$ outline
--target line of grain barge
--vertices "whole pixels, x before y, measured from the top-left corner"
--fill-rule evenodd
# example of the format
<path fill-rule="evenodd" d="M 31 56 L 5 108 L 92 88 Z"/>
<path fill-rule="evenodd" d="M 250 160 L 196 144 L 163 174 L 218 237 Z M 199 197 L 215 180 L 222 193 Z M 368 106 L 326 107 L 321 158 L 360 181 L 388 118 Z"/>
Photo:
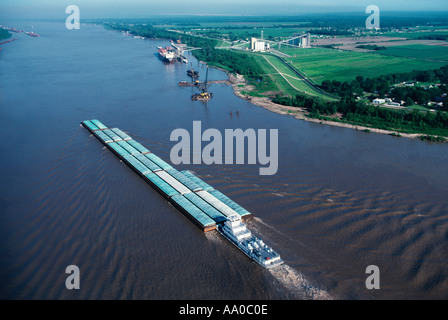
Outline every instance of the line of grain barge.
<path fill-rule="evenodd" d="M 217 229 L 221 234 L 253 260 L 265 268 L 271 268 L 283 263 L 278 254 L 274 250 L 252 234 L 241 220 L 251 215 L 248 211 L 189 171 L 179 171 L 157 156 L 126 133 L 117 128 L 108 128 L 97 119 L 80 122 L 87 129 L 122 161 L 126 164 L 156 190 L 175 207 L 205 232 Z"/>

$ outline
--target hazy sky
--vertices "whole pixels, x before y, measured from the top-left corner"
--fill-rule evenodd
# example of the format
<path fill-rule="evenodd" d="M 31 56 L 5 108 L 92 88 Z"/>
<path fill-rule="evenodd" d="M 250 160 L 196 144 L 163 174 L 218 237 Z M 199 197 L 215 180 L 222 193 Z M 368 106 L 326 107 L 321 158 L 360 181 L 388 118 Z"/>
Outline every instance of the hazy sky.
<path fill-rule="evenodd" d="M 130 17 L 145 17 L 153 15 L 207 14 L 242 15 L 276 15 L 324 12 L 353 11 L 362 13 L 368 5 L 373 4 L 378 6 L 381 11 L 430 11 L 447 10 L 446 0 L 401 0 L 397 1 L 385 0 L 345 0 L 341 1 L 333 0 L 224 0 L 218 1 L 214 0 L 0 0 L 0 19 L 19 18 L 57 18 L 66 19 L 65 8 L 69 5 L 74 4 L 80 8 L 81 18 Z"/>

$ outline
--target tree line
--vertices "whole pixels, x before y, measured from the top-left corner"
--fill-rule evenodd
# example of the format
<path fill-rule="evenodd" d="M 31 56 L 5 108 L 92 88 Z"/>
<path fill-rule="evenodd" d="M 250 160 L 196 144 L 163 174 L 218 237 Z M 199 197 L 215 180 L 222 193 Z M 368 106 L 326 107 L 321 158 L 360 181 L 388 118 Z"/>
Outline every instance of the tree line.
<path fill-rule="evenodd" d="M 220 67 L 225 67 L 228 71 L 244 75 L 248 77 L 255 77 L 263 73 L 262 69 L 252 56 L 242 53 L 238 53 L 233 51 L 216 49 L 212 47 L 205 47 L 200 50 L 196 50 L 192 53 L 198 60 L 207 62 L 211 64 Z"/>
<path fill-rule="evenodd" d="M 321 119 L 327 119 L 335 121 L 341 121 L 383 129 L 390 130 L 397 130 L 407 132 L 421 133 L 435 135 L 448 136 L 448 113 L 439 111 L 435 113 L 429 111 L 425 112 L 421 112 L 415 109 L 411 111 L 405 109 L 399 110 L 394 110 L 372 105 L 368 105 L 361 101 L 345 97 L 341 101 L 333 102 L 328 102 L 321 99 L 300 94 L 293 97 L 276 97 L 272 99 L 273 103 L 308 109 L 310 117 Z M 340 120 L 329 116 L 333 116 L 340 113 Z"/>
<path fill-rule="evenodd" d="M 388 48 L 384 46 L 370 45 L 361 45 L 363 44 L 356 46 L 356 48 L 360 48 L 364 49 L 377 51 L 381 50 L 385 50 Z"/>
<path fill-rule="evenodd" d="M 11 35 L 8 30 L 7 30 L 0 28 L 0 40 L 6 39 L 10 37 L 11 37 Z"/>
<path fill-rule="evenodd" d="M 114 23 L 108 23 L 104 24 L 106 29 L 125 31 L 127 31 L 132 34 L 144 37 L 151 39 L 165 39 L 173 41 L 176 41 L 180 39 L 185 43 L 192 47 L 196 47 L 200 48 L 205 47 L 212 47 L 216 46 L 218 42 L 215 40 L 194 36 L 186 34 L 181 34 L 161 28 L 151 26 L 139 25 L 126 25 Z"/>
<path fill-rule="evenodd" d="M 413 102 L 425 105 L 430 101 L 434 101 L 436 97 L 440 97 L 447 90 L 448 76 L 448 65 L 435 70 L 418 71 L 414 71 L 384 75 L 374 78 L 364 78 L 361 76 L 357 76 L 356 79 L 350 82 L 344 82 L 332 80 L 326 80 L 322 82 L 321 87 L 325 91 L 339 95 L 341 97 L 355 95 L 361 96 L 365 92 L 377 93 L 380 98 L 384 98 L 388 93 L 394 100 L 401 100 L 405 101 L 411 99 Z M 393 85 L 410 81 L 427 82 L 431 83 L 440 82 L 440 87 L 426 89 L 421 87 L 395 87 L 391 88 Z"/>

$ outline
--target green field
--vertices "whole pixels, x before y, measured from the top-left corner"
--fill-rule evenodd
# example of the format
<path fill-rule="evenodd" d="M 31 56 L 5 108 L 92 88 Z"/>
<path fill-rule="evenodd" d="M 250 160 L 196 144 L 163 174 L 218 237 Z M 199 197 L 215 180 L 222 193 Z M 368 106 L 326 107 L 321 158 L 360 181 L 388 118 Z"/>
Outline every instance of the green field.
<path fill-rule="evenodd" d="M 393 37 L 405 38 L 410 39 L 417 39 L 422 37 L 431 36 L 443 36 L 448 35 L 448 29 L 440 30 L 418 30 L 414 28 L 415 31 L 411 32 L 387 32 L 383 33 L 384 36 Z"/>
<path fill-rule="evenodd" d="M 281 38 L 290 37 L 294 34 L 297 33 L 301 34 L 310 29 L 308 28 L 289 27 L 287 26 L 277 27 L 267 24 L 262 25 L 258 24 L 252 25 L 245 25 L 231 24 L 227 25 L 209 24 L 203 24 L 203 27 L 193 28 L 192 31 L 196 34 L 201 34 L 205 36 L 219 38 L 228 36 L 232 36 L 241 39 L 249 39 L 252 37 L 261 38 L 261 31 L 263 31 L 263 39 L 274 40 L 274 38 Z"/>
<path fill-rule="evenodd" d="M 221 29 L 219 28 L 217 29 L 201 30 L 200 33 L 211 37 L 234 36 L 240 39 L 249 39 L 252 37 L 261 38 L 261 31 L 263 31 L 263 39 L 273 40 L 278 37 L 280 38 L 291 37 L 293 34 L 298 33 L 300 34 L 305 32 L 308 29 L 288 28 L 254 28 L 246 29 L 248 28 L 234 29 Z"/>
<path fill-rule="evenodd" d="M 318 48 L 301 49 L 281 48 L 282 51 L 293 57 L 287 59 L 299 70 L 318 84 L 325 80 L 353 81 L 358 76 L 368 77 L 372 78 L 387 74 L 403 72 L 408 72 L 412 70 L 426 70 L 439 68 L 448 63 L 444 62 L 430 61 L 426 60 L 382 55 L 380 54 L 343 51 L 334 49 Z"/>
<path fill-rule="evenodd" d="M 413 45 L 395 46 L 388 47 L 384 50 L 377 51 L 378 54 L 394 56 L 399 57 L 409 57 L 421 59 L 437 60 L 442 61 L 448 61 L 448 46 L 424 45 L 418 44 Z"/>

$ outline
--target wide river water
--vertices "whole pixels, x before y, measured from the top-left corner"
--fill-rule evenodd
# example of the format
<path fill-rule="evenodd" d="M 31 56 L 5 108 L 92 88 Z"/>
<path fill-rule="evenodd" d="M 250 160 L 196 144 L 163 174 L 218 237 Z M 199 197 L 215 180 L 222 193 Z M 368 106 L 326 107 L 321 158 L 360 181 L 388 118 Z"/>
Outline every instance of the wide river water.
<path fill-rule="evenodd" d="M 13 33 L 19 40 L 5 44 L 0 52 L 0 147 L 0 215 L 1 220 L 0 265 L 0 299 L 314 299 L 321 298 L 356 299 L 448 299 L 448 145 L 433 143 L 316 124 L 269 112 L 235 96 L 231 87 L 223 84 L 212 85 L 213 99 L 206 104 L 190 100 L 193 88 L 179 88 L 178 82 L 187 79 L 185 63 L 164 64 L 156 55 L 157 47 L 169 45 L 167 41 L 141 40 L 94 25 L 81 25 L 80 30 L 67 30 L 64 23 L 36 22 L 2 22 L 6 25 L 40 34 L 39 38 Z M 272 271 L 262 269 L 214 231 L 205 234 L 166 201 L 80 125 L 81 121 L 97 118 L 110 127 L 121 128 L 167 162 L 174 143 L 170 141 L 170 133 L 178 127 L 192 132 L 193 120 L 201 120 L 202 128 L 231 129 L 279 129 L 278 173 L 271 176 L 259 176 L 259 164 L 227 165 L 177 165 L 178 170 L 188 169 L 250 211 L 254 217 L 247 221 L 248 228 L 279 252 L 285 261 L 283 268 Z M 80 290 L 67 290 L 65 268 L 76 264 L 80 270 Z M 366 267 L 374 264 L 380 269 L 380 289 L 366 289 Z M 210 68 L 209 80 L 227 79 L 227 74 Z M 205 68 L 192 57 L 188 57 L 203 79 Z"/>

